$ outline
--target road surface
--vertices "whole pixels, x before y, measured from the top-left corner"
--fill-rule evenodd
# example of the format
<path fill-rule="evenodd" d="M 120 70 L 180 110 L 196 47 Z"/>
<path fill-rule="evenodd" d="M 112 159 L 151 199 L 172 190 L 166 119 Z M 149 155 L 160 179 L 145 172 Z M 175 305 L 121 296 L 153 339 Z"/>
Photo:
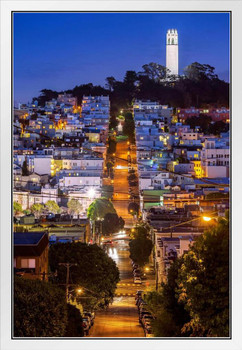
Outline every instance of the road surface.
<path fill-rule="evenodd" d="M 142 286 L 133 284 L 133 280 L 132 269 L 129 256 L 129 251 L 123 249 L 127 249 L 127 243 L 123 242 L 119 242 L 116 248 L 108 248 L 108 253 L 116 262 L 120 271 L 120 280 L 113 303 L 105 312 L 104 310 L 97 312 L 94 325 L 90 330 L 89 337 L 144 337 L 144 332 L 138 321 L 138 314 L 134 296 L 137 290 L 151 290 L 154 286 L 154 276 L 150 276 L 149 280 L 143 282 Z"/>
<path fill-rule="evenodd" d="M 128 177 L 128 163 L 127 159 L 129 150 L 129 145 L 128 147 L 127 141 L 118 141 L 116 147 L 116 157 L 114 173 L 114 186 L 113 203 L 118 215 L 122 217 L 125 221 L 125 227 L 130 227 L 134 225 L 134 220 L 132 216 L 128 212 L 128 205 L 130 201 Z"/>

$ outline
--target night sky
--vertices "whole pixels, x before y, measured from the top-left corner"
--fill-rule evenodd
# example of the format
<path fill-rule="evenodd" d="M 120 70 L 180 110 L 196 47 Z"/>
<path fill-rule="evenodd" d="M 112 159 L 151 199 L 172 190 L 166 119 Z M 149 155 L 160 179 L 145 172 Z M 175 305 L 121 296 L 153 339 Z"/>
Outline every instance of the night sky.
<path fill-rule="evenodd" d="M 212 65 L 221 79 L 229 81 L 229 13 L 223 13 L 14 13 L 14 102 L 30 102 L 34 96 L 38 96 L 41 89 L 47 88 L 59 91 L 72 88 L 77 85 L 88 83 L 104 85 L 106 76 L 113 76 L 118 80 L 122 80 L 126 70 L 141 71 L 144 64 L 154 62 L 165 65 L 166 50 L 165 43 L 166 31 L 173 28 L 178 30 L 179 40 L 179 73 L 182 74 L 184 66 L 196 61 Z"/>

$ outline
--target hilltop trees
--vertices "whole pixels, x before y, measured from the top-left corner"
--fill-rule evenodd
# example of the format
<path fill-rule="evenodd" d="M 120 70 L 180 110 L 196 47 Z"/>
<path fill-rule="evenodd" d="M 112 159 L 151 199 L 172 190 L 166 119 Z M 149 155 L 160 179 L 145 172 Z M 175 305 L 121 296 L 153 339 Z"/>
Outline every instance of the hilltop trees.
<path fill-rule="evenodd" d="M 109 95 L 111 103 L 111 119 L 112 125 L 116 125 L 116 118 L 121 108 L 131 108 L 134 98 L 155 100 L 163 104 L 168 104 L 169 106 L 185 108 L 192 105 L 199 108 L 209 104 L 220 106 L 229 106 L 229 84 L 219 79 L 215 72 L 215 68 L 207 64 L 202 64 L 197 62 L 193 62 L 184 69 L 184 75 L 173 79 L 165 80 L 168 72 L 166 67 L 154 62 L 142 65 L 143 71 L 139 72 L 131 71 L 126 71 L 123 81 L 118 81 L 112 76 L 106 78 L 106 88 L 99 86 L 94 86 L 92 83 L 80 85 L 64 92 L 73 94 L 78 100 L 79 105 L 84 95 Z M 41 90 L 41 95 L 37 98 L 39 105 L 43 106 L 45 102 L 57 97 L 58 92 L 47 89 Z"/>

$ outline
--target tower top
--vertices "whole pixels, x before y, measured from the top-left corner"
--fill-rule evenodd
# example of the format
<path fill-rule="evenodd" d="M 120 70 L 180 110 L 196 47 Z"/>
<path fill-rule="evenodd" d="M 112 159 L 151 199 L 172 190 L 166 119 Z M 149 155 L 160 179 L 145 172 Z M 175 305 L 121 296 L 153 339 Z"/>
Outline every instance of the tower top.
<path fill-rule="evenodd" d="M 169 29 L 167 30 L 166 39 L 166 44 L 169 45 L 178 45 L 178 34 L 177 29 Z"/>
<path fill-rule="evenodd" d="M 168 29 L 167 31 L 167 35 L 168 33 L 173 34 L 171 33 L 177 34 L 177 29 Z"/>

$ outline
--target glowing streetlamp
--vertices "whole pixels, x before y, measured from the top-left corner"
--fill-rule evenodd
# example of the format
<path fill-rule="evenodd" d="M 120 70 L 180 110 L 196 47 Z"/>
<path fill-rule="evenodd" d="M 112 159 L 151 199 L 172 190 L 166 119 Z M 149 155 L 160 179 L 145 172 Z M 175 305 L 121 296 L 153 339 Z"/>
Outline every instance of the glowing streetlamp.
<path fill-rule="evenodd" d="M 89 199 L 90 197 L 91 199 L 95 197 L 96 192 L 94 188 L 90 188 L 88 192 Z"/>
<path fill-rule="evenodd" d="M 211 221 L 213 219 L 211 217 L 203 216 L 203 220 L 207 222 Z"/>
<path fill-rule="evenodd" d="M 75 291 L 79 294 L 80 294 L 84 291 L 80 288 L 79 288 Z"/>

